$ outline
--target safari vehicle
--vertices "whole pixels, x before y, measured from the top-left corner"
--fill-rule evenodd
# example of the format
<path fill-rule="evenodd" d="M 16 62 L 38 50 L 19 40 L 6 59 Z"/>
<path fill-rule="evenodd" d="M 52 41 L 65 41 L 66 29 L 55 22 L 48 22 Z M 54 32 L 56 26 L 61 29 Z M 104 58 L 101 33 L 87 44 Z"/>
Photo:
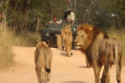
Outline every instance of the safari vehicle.
<path fill-rule="evenodd" d="M 48 42 L 50 47 L 57 47 L 57 39 L 56 35 L 59 34 L 61 34 L 61 30 L 63 29 L 66 24 L 67 23 L 59 23 L 61 24 L 53 23 L 48 23 L 45 27 L 45 29 L 42 29 L 41 32 L 41 40 L 44 41 Z M 74 45 L 74 41 L 76 34 L 76 32 L 77 24 L 71 24 L 71 28 L 73 37 L 73 48 L 75 44 Z"/>
<path fill-rule="evenodd" d="M 76 34 L 76 30 L 77 26 L 75 18 L 75 14 L 76 12 L 75 13 L 70 9 L 72 9 L 71 6 L 71 1 L 70 0 L 66 0 L 67 4 L 67 10 L 65 10 L 65 13 L 64 11 L 62 22 L 59 21 L 60 23 L 55 22 L 57 23 L 49 23 L 51 22 L 47 23 L 47 26 L 46 24 L 45 29 L 42 29 L 41 32 L 41 40 L 44 41 L 48 42 L 50 47 L 57 47 L 57 39 L 56 35 L 61 34 L 61 30 L 65 27 L 64 26 L 70 23 L 71 24 L 71 28 L 73 37 L 73 47 L 72 45 L 73 49 L 75 45 L 74 42 L 74 41 Z M 57 19 L 54 15 L 53 20 L 53 22 L 57 21 Z M 74 11 L 76 11 L 76 8 L 75 9 Z"/>

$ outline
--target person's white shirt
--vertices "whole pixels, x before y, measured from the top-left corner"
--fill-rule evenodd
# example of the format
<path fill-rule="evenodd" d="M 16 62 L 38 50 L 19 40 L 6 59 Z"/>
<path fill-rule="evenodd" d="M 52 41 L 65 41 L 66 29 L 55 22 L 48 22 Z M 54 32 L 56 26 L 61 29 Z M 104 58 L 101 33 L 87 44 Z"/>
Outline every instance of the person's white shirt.
<path fill-rule="evenodd" d="M 74 12 L 71 12 L 67 17 L 67 19 L 69 19 L 73 21 L 73 24 L 75 20 L 75 16 Z"/>

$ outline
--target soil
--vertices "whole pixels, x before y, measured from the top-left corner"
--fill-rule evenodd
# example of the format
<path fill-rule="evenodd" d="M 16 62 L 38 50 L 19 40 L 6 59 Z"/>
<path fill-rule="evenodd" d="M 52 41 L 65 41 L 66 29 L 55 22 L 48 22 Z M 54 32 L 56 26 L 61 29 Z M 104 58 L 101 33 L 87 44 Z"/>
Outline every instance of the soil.
<path fill-rule="evenodd" d="M 85 57 L 83 53 L 82 53 L 78 50 L 73 50 L 73 56 L 69 57 L 65 55 L 67 54 L 63 51 L 59 49 L 55 48 L 51 48 L 53 53 L 52 69 L 51 78 L 49 82 L 50 83 L 94 83 L 94 73 L 92 68 L 86 68 L 85 65 Z M 16 55 L 14 59 L 16 64 L 7 70 L 0 71 L 0 83 L 38 83 L 36 73 L 35 71 L 34 56 L 35 47 L 13 47 L 13 50 L 15 54 Z M 110 75 L 110 83 L 116 83 L 116 67 L 115 65 L 111 68 Z M 122 70 L 122 76 L 121 74 L 122 79 L 122 83 L 125 83 L 125 68 L 123 65 Z"/>

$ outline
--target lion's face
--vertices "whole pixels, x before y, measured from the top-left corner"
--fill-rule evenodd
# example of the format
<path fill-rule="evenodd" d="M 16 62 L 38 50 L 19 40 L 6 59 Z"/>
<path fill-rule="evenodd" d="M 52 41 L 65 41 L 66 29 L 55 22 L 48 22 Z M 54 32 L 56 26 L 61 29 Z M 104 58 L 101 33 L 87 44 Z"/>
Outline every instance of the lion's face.
<path fill-rule="evenodd" d="M 88 36 L 86 32 L 84 30 L 81 30 L 77 31 L 77 33 L 75 41 L 76 48 L 81 48 L 79 47 L 84 46 L 87 41 Z"/>

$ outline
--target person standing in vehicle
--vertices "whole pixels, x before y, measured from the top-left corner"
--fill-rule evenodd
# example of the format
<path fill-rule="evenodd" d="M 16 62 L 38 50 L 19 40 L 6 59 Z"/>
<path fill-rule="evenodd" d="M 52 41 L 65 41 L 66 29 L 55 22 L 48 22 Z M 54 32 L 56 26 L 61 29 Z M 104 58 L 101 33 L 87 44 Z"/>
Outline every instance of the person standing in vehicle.
<path fill-rule="evenodd" d="M 63 16 L 63 18 L 64 22 L 69 23 L 74 23 L 75 21 L 75 15 L 73 11 L 69 10 L 65 11 L 65 12 Z"/>
<path fill-rule="evenodd" d="M 53 16 L 53 22 L 56 23 L 57 23 L 57 17 L 55 16 Z"/>

